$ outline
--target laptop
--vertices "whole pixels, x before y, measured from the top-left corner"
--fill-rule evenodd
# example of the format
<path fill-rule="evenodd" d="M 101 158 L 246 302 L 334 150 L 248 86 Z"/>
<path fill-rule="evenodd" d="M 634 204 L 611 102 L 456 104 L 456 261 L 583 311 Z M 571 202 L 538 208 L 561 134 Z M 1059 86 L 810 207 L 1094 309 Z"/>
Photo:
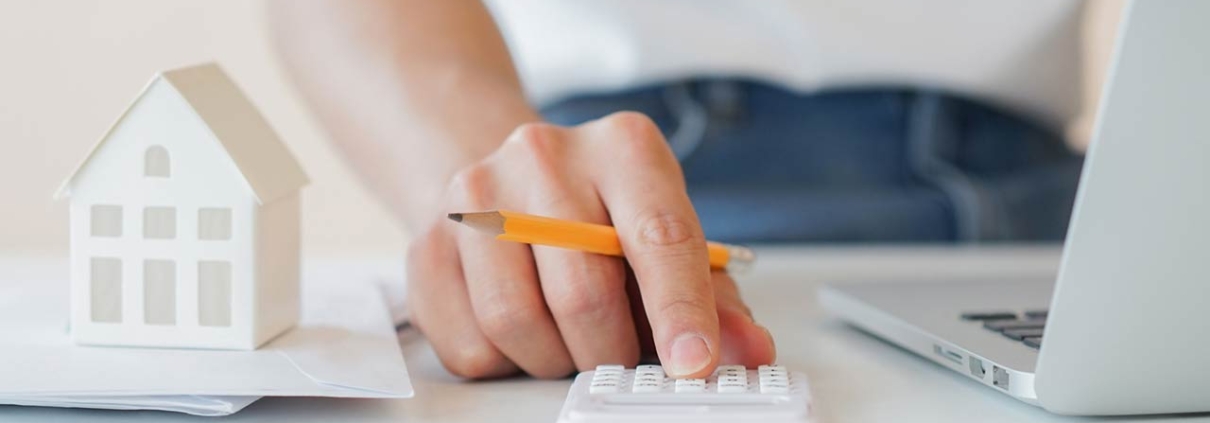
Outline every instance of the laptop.
<path fill-rule="evenodd" d="M 1085 163 L 1057 278 L 1046 282 L 993 282 L 879 283 L 828 285 L 819 293 L 822 306 L 835 315 L 861 329 L 1020 400 L 1055 413 L 1074 415 L 1111 415 L 1210 412 L 1210 23 L 1210 1 L 1181 0 L 1177 1 L 1139 1 L 1128 6 L 1118 37 L 1113 64 L 1099 108 L 1097 126 Z"/>

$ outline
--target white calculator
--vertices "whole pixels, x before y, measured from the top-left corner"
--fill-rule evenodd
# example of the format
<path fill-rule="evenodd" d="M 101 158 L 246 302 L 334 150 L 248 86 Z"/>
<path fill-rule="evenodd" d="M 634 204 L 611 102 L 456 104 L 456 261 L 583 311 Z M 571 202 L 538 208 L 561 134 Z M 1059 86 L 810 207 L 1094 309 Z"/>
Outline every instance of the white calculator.
<path fill-rule="evenodd" d="M 783 366 L 773 365 L 750 370 L 742 366 L 720 366 L 713 375 L 704 379 L 670 379 L 659 365 L 641 365 L 631 370 L 619 365 L 601 365 L 595 370 L 579 374 L 572 385 L 558 421 L 562 423 L 651 422 L 724 422 L 799 423 L 811 421 L 811 398 L 806 376 L 798 372 L 788 372 Z"/>

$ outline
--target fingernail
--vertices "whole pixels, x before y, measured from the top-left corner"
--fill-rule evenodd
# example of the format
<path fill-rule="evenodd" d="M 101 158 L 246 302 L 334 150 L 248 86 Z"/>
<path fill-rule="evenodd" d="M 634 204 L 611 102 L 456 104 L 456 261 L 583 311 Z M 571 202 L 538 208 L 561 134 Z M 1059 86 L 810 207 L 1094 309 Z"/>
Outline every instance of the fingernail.
<path fill-rule="evenodd" d="M 711 355 L 704 338 L 696 334 L 687 333 L 680 336 L 674 341 L 671 350 L 671 362 L 668 368 L 669 375 L 675 377 L 692 374 L 699 371 L 708 366 L 711 360 Z"/>

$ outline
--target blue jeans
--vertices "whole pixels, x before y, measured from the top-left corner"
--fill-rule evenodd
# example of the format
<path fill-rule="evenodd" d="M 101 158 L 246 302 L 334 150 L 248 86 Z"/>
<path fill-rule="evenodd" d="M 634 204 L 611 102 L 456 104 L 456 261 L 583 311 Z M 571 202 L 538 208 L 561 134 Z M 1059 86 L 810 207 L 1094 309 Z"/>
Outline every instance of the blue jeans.
<path fill-rule="evenodd" d="M 941 92 L 909 88 L 874 88 L 799 94 L 766 84 L 739 80 L 703 79 L 608 94 L 577 97 L 546 106 L 542 112 L 549 121 L 570 126 L 623 110 L 641 111 L 657 122 L 682 163 L 689 193 L 709 239 L 731 242 L 948 242 L 1061 240 L 1065 233 L 1083 158 L 1066 147 L 1060 136 L 1027 119 L 982 103 Z"/>

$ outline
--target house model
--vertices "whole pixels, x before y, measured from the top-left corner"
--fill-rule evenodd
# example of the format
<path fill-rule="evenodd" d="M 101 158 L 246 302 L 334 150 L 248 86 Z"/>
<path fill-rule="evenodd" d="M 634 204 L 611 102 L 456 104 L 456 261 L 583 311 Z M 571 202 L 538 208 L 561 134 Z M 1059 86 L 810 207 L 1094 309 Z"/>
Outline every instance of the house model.
<path fill-rule="evenodd" d="M 299 189 L 309 182 L 297 162 L 250 102 L 217 65 L 209 64 L 164 72 L 156 76 L 62 185 L 56 196 L 70 198 L 71 330 L 77 344 L 231 349 L 253 349 L 295 325 L 299 315 L 300 231 Z"/>

